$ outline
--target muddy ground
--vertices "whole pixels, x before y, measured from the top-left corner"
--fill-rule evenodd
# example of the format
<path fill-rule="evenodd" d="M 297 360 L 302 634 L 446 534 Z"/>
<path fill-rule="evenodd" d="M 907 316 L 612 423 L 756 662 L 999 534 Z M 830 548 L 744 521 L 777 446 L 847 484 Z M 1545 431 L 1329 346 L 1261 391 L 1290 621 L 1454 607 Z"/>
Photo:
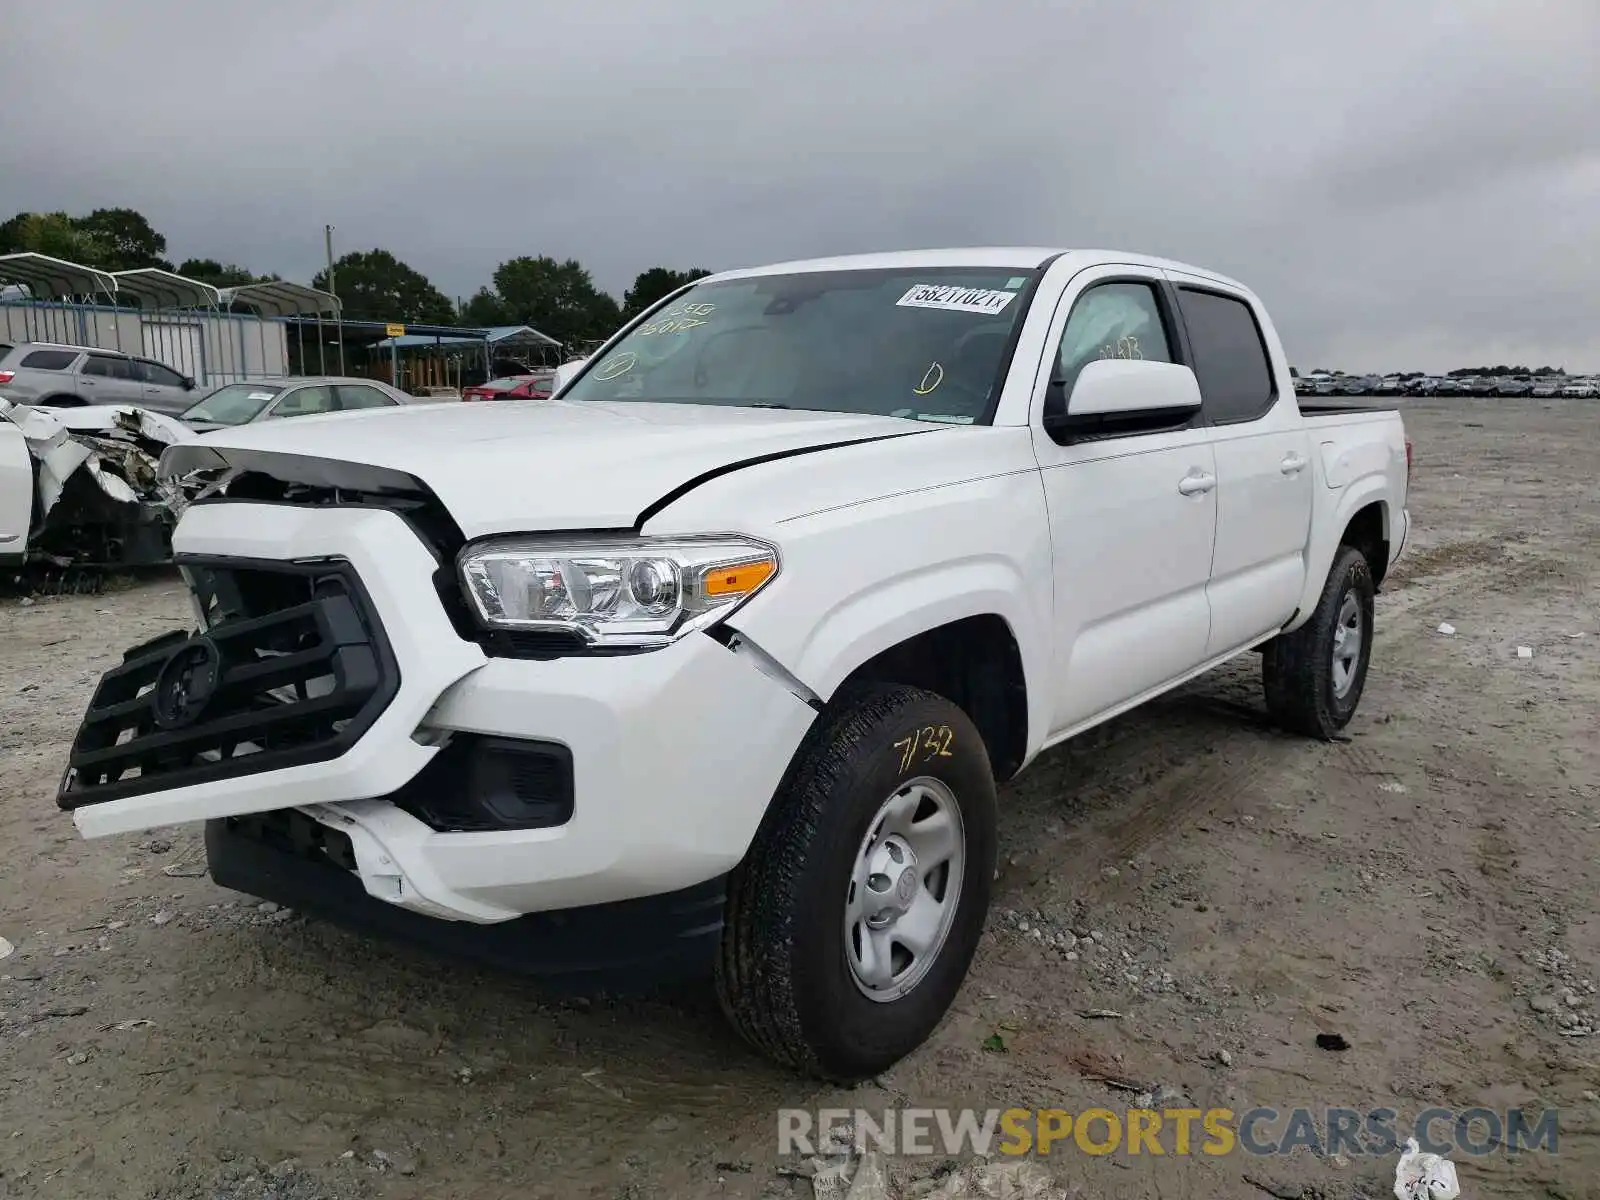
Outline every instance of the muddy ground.
<path fill-rule="evenodd" d="M 367 941 L 227 893 L 205 879 L 194 829 L 84 843 L 52 802 L 68 741 L 95 679 L 127 645 L 174 625 L 186 609 L 176 584 L 0 606 L 0 933 L 17 947 L 0 965 L 0 1196 L 212 1198 L 810 1196 L 776 1153 L 776 1108 L 921 1106 L 1124 1108 L 1154 1091 L 1157 1106 L 1423 1108 L 1560 1108 L 1560 1152 L 1456 1158 L 1465 1198 L 1596 1195 L 1600 1068 L 1594 984 L 1600 973 L 1600 491 L 1594 482 L 1600 406 L 1583 402 L 1454 401 L 1406 407 L 1417 450 L 1414 541 L 1379 601 L 1375 662 L 1349 742 L 1323 745 L 1281 736 L 1263 724 L 1254 656 L 1046 756 L 1002 795 L 1003 868 L 989 930 L 957 1007 L 929 1045 L 874 1084 L 848 1093 L 795 1081 L 745 1052 L 700 990 L 644 1001 L 545 1001 L 526 985 Z M 1394 1161 L 1298 1151 L 1286 1158 L 1089 1155 L 1059 1147 L 1047 1165 L 1087 1197 L 1392 1196 Z M 898 1161 L 902 1177 L 928 1177 L 942 1159 Z M 1347 1039 L 1343 1053 L 1318 1048 L 1318 1033 Z"/>

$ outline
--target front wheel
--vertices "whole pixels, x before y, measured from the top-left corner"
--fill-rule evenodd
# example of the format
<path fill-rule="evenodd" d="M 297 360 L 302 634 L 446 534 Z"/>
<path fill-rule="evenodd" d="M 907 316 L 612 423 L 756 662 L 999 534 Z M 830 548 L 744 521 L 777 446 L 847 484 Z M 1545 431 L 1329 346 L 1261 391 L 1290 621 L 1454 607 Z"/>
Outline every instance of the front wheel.
<path fill-rule="evenodd" d="M 996 856 L 996 788 L 985 746 L 965 712 L 939 695 L 903 686 L 875 686 L 836 700 L 818 721 L 787 774 L 744 861 L 732 875 L 717 981 L 719 997 L 731 1022 L 757 1049 L 793 1070 L 850 1083 L 880 1073 L 923 1043 L 942 1019 L 965 978 L 986 918 Z"/>
<path fill-rule="evenodd" d="M 1347 725 L 1357 709 L 1364 687 L 1372 648 L 1375 587 L 1368 561 L 1359 549 L 1341 545 L 1316 608 L 1303 626 L 1268 643 L 1263 656 L 1263 681 L 1268 712 L 1284 729 L 1324 740 L 1331 739 Z"/>

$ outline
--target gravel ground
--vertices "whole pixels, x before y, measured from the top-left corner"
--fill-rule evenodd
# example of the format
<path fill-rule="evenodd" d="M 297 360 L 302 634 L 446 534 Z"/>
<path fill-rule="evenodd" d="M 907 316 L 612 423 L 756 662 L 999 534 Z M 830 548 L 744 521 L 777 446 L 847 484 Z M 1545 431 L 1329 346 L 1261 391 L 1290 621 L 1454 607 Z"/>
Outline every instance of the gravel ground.
<path fill-rule="evenodd" d="M 848 1093 L 795 1081 L 746 1053 L 701 990 L 651 1000 L 548 1000 L 521 983 L 366 941 L 215 887 L 193 828 L 84 843 L 51 801 L 66 749 L 94 679 L 129 645 L 182 622 L 187 606 L 175 583 L 0 606 L 0 932 L 16 949 L 0 962 L 0 1196 L 332 1200 L 360 1197 L 809 1197 L 775 1152 L 777 1107 L 1004 1106 L 1125 1107 L 1143 1090 L 1167 1107 L 1352 1106 L 1561 1109 L 1560 1152 L 1456 1158 L 1465 1197 L 1590 1197 L 1599 1173 L 1595 1042 L 1600 925 L 1590 919 L 1600 887 L 1600 498 L 1593 471 L 1600 407 L 1582 402 L 1456 401 L 1406 406 L 1417 449 L 1416 539 L 1379 602 L 1375 661 L 1350 741 L 1324 745 L 1283 737 L 1264 725 L 1253 656 L 1047 755 L 1002 795 L 1002 870 L 995 909 L 970 981 L 931 1044 L 876 1082 Z M 1394 1164 L 1298 1151 L 1286 1158 L 1050 1155 L 1060 1186 L 1093 1196 L 1392 1196 Z M 898 1160 L 898 1178 L 928 1176 L 939 1160 Z M 1318 1048 L 1319 1033 L 1346 1039 L 1343 1053 Z"/>

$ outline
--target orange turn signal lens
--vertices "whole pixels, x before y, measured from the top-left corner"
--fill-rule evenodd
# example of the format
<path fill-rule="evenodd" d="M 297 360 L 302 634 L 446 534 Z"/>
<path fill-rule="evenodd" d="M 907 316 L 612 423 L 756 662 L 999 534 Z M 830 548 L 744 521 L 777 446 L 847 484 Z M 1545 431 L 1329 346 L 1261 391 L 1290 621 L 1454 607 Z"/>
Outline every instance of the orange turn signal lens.
<path fill-rule="evenodd" d="M 769 558 L 758 561 L 708 569 L 704 578 L 704 592 L 709 597 L 728 597 L 746 594 L 753 591 L 773 575 L 777 564 Z"/>

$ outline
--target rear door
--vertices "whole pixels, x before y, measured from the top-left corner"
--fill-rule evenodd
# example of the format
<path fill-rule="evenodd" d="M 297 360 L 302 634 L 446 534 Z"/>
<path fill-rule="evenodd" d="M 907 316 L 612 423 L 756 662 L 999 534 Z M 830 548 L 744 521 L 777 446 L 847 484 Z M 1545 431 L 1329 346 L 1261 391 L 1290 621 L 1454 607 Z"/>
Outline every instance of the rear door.
<path fill-rule="evenodd" d="M 1294 390 L 1277 382 L 1290 377 L 1279 346 L 1271 346 L 1250 298 L 1201 278 L 1169 271 L 1203 400 L 1203 417 L 1210 426 L 1217 476 L 1217 528 L 1208 591 L 1211 622 L 1207 658 L 1225 654 L 1277 631 L 1293 614 L 1304 588 L 1315 475 L 1308 436 L 1302 425 Z"/>

